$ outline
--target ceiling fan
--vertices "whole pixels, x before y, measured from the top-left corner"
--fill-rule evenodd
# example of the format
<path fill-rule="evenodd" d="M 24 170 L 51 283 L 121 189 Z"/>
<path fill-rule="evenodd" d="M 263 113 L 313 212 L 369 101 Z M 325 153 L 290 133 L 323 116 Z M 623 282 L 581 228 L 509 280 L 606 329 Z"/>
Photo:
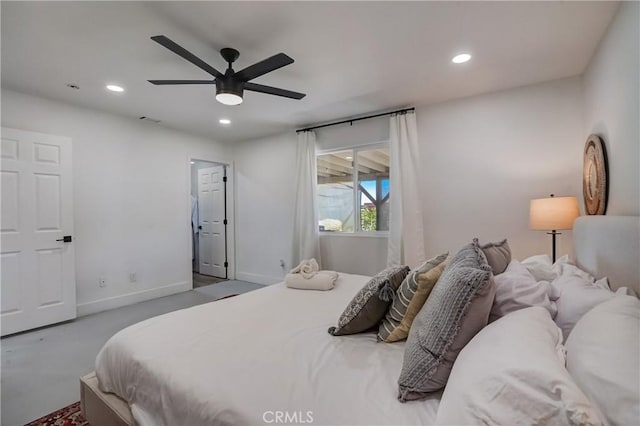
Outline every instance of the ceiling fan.
<path fill-rule="evenodd" d="M 152 36 L 151 39 L 215 77 L 211 80 L 147 80 L 153 85 L 177 85 L 200 84 L 216 86 L 216 100 L 226 105 L 237 105 L 243 102 L 243 91 L 246 90 L 301 100 L 305 94 L 250 82 L 253 79 L 290 64 L 295 61 L 284 53 L 279 53 L 264 60 L 256 63 L 236 73 L 232 68 L 232 64 L 239 56 L 239 52 L 231 48 L 224 48 L 219 52 L 229 65 L 224 74 L 220 72 L 164 35 Z"/>

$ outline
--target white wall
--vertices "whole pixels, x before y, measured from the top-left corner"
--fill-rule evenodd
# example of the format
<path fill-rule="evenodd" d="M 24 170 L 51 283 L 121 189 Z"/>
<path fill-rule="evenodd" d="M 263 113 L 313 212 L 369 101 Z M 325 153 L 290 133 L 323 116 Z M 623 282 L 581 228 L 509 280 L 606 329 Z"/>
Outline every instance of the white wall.
<path fill-rule="evenodd" d="M 576 77 L 419 108 L 417 112 L 424 199 L 425 243 L 428 256 L 447 250 L 456 250 L 477 235 L 483 242 L 509 238 L 515 257 L 521 258 L 533 254 L 550 252 L 550 237 L 543 232 L 528 230 L 528 209 L 530 199 L 550 195 L 577 195 L 581 189 L 581 178 L 583 134 L 581 78 Z M 273 282 L 282 276 L 278 264 L 280 258 L 290 259 L 291 231 L 295 186 L 295 133 L 237 144 L 234 153 L 238 175 L 238 271 L 246 274 L 246 279 L 264 274 Z M 345 272 L 374 274 L 386 265 L 386 238 L 327 235 L 320 238 L 324 267 Z M 319 130 L 317 136 L 319 150 L 380 141 L 388 138 L 388 117 Z M 570 252 L 571 231 L 559 237 L 559 253 Z M 252 205 L 260 207 L 262 214 L 254 215 L 242 211 Z"/>
<path fill-rule="evenodd" d="M 321 253 L 324 269 L 328 269 L 356 274 L 367 275 L 374 275 L 386 266 L 387 256 L 387 237 L 349 235 L 329 234 L 321 236 Z"/>
<path fill-rule="evenodd" d="M 2 89 L 2 126 L 71 137 L 73 141 L 74 209 L 75 222 L 74 239 L 75 246 L 78 311 L 80 315 L 191 289 L 191 268 L 189 187 L 189 158 L 218 159 L 222 162 L 231 162 L 230 149 L 205 139 L 176 132 L 155 124 L 129 119 Z M 129 283 L 129 272 L 137 272 L 137 283 Z M 107 287 L 98 287 L 98 277 L 107 278 Z"/>
<path fill-rule="evenodd" d="M 294 131 L 286 134 L 240 143 L 234 145 L 235 175 L 237 192 L 236 203 L 236 256 L 237 262 L 236 275 L 237 279 L 266 284 L 271 284 L 281 281 L 286 271 L 291 268 L 295 187 L 296 137 Z M 280 259 L 285 261 L 285 269 L 280 267 Z"/>
<path fill-rule="evenodd" d="M 237 279 L 267 284 L 279 282 L 292 266 L 292 226 L 294 215 L 296 180 L 295 180 L 297 136 L 293 130 L 285 134 L 234 144 L 234 158 L 236 169 L 237 198 L 236 202 L 237 220 L 236 240 L 237 244 Z M 325 268 L 352 273 L 373 275 L 386 265 L 386 238 L 331 235 L 321 237 L 321 251 Z M 349 145 L 359 145 L 388 139 L 388 122 L 372 120 L 354 123 L 353 127 L 348 125 L 324 129 L 317 132 L 317 147 L 323 150 Z M 280 259 L 285 261 L 285 268 L 280 267 Z"/>
<path fill-rule="evenodd" d="M 547 197 L 551 193 L 558 195 L 577 195 L 581 190 L 583 132 L 581 78 L 570 78 L 440 104 L 418 109 L 417 114 L 423 177 L 425 247 L 427 255 L 432 256 L 446 249 L 455 250 L 477 235 L 482 243 L 508 238 L 514 257 L 521 258 L 534 254 L 550 252 L 550 237 L 542 231 L 528 230 L 529 201 L 533 198 Z M 558 241 L 559 253 L 570 253 L 571 231 L 564 232 Z"/>
<path fill-rule="evenodd" d="M 620 7 L 597 51 L 593 57 L 584 76 L 585 116 L 586 127 L 584 138 L 593 133 L 598 134 L 604 141 L 607 150 L 609 169 L 609 198 L 607 214 L 614 215 L 640 215 L 640 57 L 640 4 L 636 2 L 625 2 Z"/>

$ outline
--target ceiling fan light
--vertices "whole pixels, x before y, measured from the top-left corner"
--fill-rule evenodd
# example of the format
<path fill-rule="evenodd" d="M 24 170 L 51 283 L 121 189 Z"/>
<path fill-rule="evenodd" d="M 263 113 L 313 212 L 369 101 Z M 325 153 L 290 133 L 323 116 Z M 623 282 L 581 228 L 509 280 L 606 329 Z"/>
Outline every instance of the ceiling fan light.
<path fill-rule="evenodd" d="M 232 93 L 217 93 L 216 96 L 216 100 L 221 103 L 227 105 L 238 105 L 242 103 L 244 99 L 240 96 L 236 94 Z"/>

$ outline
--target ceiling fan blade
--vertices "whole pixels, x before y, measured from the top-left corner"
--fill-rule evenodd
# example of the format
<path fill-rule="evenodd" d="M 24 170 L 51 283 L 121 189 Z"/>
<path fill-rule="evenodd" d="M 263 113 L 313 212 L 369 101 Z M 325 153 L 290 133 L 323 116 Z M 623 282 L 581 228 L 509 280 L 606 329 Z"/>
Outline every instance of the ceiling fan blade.
<path fill-rule="evenodd" d="M 304 98 L 306 94 L 301 93 L 278 88 L 252 83 L 244 83 L 244 89 L 246 90 L 263 93 L 279 96 L 296 99 L 298 100 Z"/>
<path fill-rule="evenodd" d="M 155 85 L 188 85 L 192 84 L 196 85 L 205 84 L 215 84 L 215 80 L 149 80 L 147 81 Z"/>
<path fill-rule="evenodd" d="M 236 73 L 236 77 L 245 82 L 290 64 L 295 61 L 284 53 L 280 53 L 250 66 Z"/>
<path fill-rule="evenodd" d="M 151 37 L 151 39 L 166 48 L 210 74 L 216 77 L 222 77 L 223 74 L 193 54 L 163 35 L 159 35 Z"/>

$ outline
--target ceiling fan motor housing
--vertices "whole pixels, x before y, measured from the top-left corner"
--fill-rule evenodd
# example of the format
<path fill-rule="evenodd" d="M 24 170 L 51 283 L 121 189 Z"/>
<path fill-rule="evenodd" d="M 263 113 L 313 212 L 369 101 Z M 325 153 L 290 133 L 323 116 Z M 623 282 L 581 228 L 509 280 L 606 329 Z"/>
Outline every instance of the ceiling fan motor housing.
<path fill-rule="evenodd" d="M 234 94 L 243 97 L 243 91 L 244 87 L 243 82 L 235 78 L 227 72 L 225 76 L 221 78 L 216 78 L 216 94 L 227 93 Z"/>

